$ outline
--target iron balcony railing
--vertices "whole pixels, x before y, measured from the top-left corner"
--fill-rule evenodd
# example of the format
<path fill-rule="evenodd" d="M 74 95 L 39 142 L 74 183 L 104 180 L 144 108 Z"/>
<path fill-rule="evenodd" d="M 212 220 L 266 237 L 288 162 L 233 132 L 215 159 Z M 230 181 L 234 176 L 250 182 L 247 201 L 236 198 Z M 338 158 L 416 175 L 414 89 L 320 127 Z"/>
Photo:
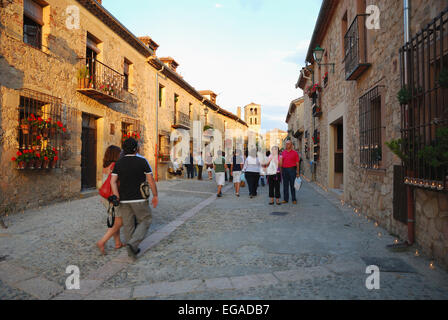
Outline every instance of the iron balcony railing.
<path fill-rule="evenodd" d="M 123 102 L 124 82 L 124 75 L 115 70 L 103 63 L 93 58 L 82 58 L 85 64 L 78 72 L 78 90 L 83 93 L 93 98 L 107 102 Z"/>
<path fill-rule="evenodd" d="M 446 145 L 448 125 L 448 7 L 418 33 L 404 46 L 400 50 L 400 63 L 402 88 L 401 92 L 401 131 L 402 135 L 401 146 L 403 155 L 403 161 L 406 171 L 404 180 L 406 184 L 433 190 L 448 191 L 448 167 L 446 155 Z"/>
<path fill-rule="evenodd" d="M 173 127 L 178 128 L 190 129 L 191 127 L 191 121 L 189 115 L 185 113 L 177 111 L 178 112 L 174 112 L 174 123 Z"/>
<path fill-rule="evenodd" d="M 346 80 L 357 80 L 362 74 L 366 70 L 371 66 L 367 61 L 367 42 L 366 40 L 367 34 L 365 25 L 366 15 L 362 14 L 356 16 L 345 35 L 344 39 L 345 59 L 345 68 Z"/>

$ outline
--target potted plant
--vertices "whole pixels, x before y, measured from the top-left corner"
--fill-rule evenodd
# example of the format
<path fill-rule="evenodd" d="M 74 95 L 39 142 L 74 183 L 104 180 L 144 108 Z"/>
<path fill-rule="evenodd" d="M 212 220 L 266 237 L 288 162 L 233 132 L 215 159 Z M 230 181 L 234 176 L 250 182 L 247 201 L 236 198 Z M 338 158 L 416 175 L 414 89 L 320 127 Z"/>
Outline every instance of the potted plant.
<path fill-rule="evenodd" d="M 77 70 L 78 85 L 80 89 L 88 88 L 89 86 L 89 82 L 90 74 L 88 66 L 84 66 Z"/>
<path fill-rule="evenodd" d="M 436 132 L 436 140 L 428 146 L 426 146 L 418 152 L 418 157 L 426 162 L 430 166 L 437 169 L 443 167 L 448 167 L 448 127 L 438 128 Z"/>
<path fill-rule="evenodd" d="M 43 161 L 43 157 L 41 153 L 39 152 L 35 152 L 34 168 L 37 169 L 41 169 L 42 167 Z"/>
<path fill-rule="evenodd" d="M 447 68 L 443 68 L 440 73 L 439 76 L 438 81 L 439 85 L 443 88 L 448 88 L 448 70 Z"/>
<path fill-rule="evenodd" d="M 19 150 L 18 152 L 17 150 L 16 157 L 11 157 L 11 161 L 17 164 L 17 168 L 21 170 L 24 170 L 26 167 L 26 158 L 25 154 L 24 154 Z"/>
<path fill-rule="evenodd" d="M 30 121 L 29 123 L 28 119 L 22 119 L 21 122 L 20 126 L 23 134 L 25 134 L 23 135 L 29 134 L 30 126 Z"/>
<path fill-rule="evenodd" d="M 411 91 L 410 90 L 408 86 L 403 86 L 400 90 L 397 95 L 398 100 L 400 104 L 407 104 L 411 101 L 412 97 Z"/>

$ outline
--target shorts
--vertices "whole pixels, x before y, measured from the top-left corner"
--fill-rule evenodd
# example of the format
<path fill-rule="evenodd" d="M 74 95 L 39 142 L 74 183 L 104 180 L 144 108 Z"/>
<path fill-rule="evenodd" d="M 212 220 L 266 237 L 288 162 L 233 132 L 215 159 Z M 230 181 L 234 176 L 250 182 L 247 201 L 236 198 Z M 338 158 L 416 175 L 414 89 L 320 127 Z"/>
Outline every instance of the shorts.
<path fill-rule="evenodd" d="M 218 186 L 224 186 L 225 184 L 225 173 L 223 172 L 217 172 L 219 173 L 215 173 L 216 182 Z"/>
<path fill-rule="evenodd" d="M 236 183 L 240 183 L 241 181 L 241 176 L 242 172 L 240 171 L 233 171 L 233 182 Z"/>
<path fill-rule="evenodd" d="M 109 208 L 109 203 L 106 199 L 102 198 L 101 197 L 101 201 L 105 208 L 106 208 L 106 213 Z M 120 217 L 120 218 L 122 217 L 120 213 L 119 207 L 115 207 L 115 217 Z"/>

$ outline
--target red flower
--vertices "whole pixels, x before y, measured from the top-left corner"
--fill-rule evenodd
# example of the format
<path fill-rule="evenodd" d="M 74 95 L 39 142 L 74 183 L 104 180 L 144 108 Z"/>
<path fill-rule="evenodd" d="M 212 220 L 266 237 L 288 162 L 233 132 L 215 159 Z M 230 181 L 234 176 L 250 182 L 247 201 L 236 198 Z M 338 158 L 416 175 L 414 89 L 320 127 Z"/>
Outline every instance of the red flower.
<path fill-rule="evenodd" d="M 35 118 L 34 114 L 32 114 L 29 116 L 33 119 L 35 119 Z"/>
<path fill-rule="evenodd" d="M 42 158 L 41 157 L 40 153 L 36 153 L 36 157 L 38 158 Z"/>
<path fill-rule="evenodd" d="M 54 151 L 56 156 L 57 154 L 58 156 L 58 151 L 57 150 Z"/>
<path fill-rule="evenodd" d="M 38 121 L 41 122 L 44 120 L 40 117 L 38 117 Z"/>
<path fill-rule="evenodd" d="M 59 157 L 58 159 L 58 156 L 55 156 L 54 159 L 54 161 L 58 161 Z"/>
<path fill-rule="evenodd" d="M 48 161 L 49 160 L 47 156 L 45 156 L 44 159 L 46 161 Z"/>
<path fill-rule="evenodd" d="M 37 140 L 41 140 L 41 136 L 38 135 L 36 138 Z"/>
<path fill-rule="evenodd" d="M 48 121 L 52 121 L 52 118 L 48 118 Z"/>
<path fill-rule="evenodd" d="M 17 156 L 21 156 L 24 154 L 22 152 L 18 151 L 17 154 Z"/>
<path fill-rule="evenodd" d="M 12 156 L 11 161 L 16 161 L 17 160 L 14 156 L 13 158 Z"/>
<path fill-rule="evenodd" d="M 64 133 L 66 132 L 66 128 L 64 128 L 62 129 Z"/>
<path fill-rule="evenodd" d="M 27 154 L 28 152 L 28 150 L 23 150 L 23 154 Z"/>

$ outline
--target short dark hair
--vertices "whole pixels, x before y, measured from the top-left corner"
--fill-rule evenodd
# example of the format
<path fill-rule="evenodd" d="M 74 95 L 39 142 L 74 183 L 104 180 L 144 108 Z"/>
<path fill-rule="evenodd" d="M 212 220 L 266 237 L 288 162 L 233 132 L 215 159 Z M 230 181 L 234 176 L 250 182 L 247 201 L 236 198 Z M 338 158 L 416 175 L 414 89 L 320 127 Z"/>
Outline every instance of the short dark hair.
<path fill-rule="evenodd" d="M 134 154 L 138 151 L 138 142 L 133 138 L 129 138 L 123 142 L 122 147 L 125 155 Z"/>

